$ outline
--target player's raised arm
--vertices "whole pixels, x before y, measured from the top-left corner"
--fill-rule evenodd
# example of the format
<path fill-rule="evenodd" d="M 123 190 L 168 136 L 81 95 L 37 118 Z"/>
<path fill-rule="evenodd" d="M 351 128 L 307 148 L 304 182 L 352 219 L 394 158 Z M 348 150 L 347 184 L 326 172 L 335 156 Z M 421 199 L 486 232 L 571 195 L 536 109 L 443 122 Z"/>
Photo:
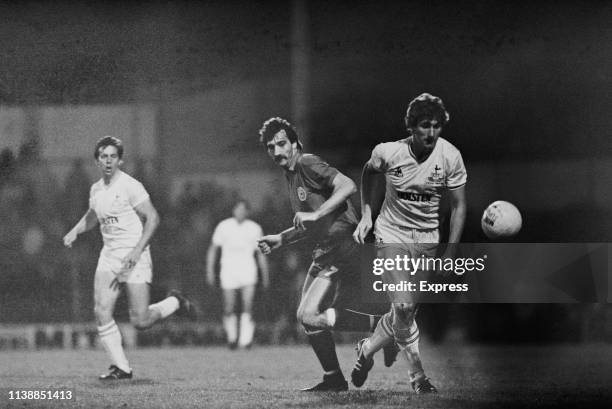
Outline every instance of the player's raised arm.
<path fill-rule="evenodd" d="M 90 208 L 86 212 L 76 225 L 63 237 L 63 242 L 66 247 L 72 247 L 73 242 L 75 241 L 78 235 L 85 232 L 90 230 L 97 225 L 98 221 L 94 210 Z"/>
<path fill-rule="evenodd" d="M 384 199 L 385 189 L 384 174 L 371 165 L 370 160 L 363 166 L 361 181 L 361 219 L 352 237 L 359 243 L 363 244 L 366 237 L 372 228 L 374 215 L 378 212 Z"/>
<path fill-rule="evenodd" d="M 314 222 L 322 218 L 331 213 L 348 200 L 350 196 L 356 192 L 357 190 L 355 183 L 349 178 L 342 173 L 338 172 L 332 181 L 333 190 L 331 196 L 316 210 L 312 212 L 296 212 L 293 221 L 294 227 L 299 230 L 305 230 L 306 228 L 303 222 Z"/>

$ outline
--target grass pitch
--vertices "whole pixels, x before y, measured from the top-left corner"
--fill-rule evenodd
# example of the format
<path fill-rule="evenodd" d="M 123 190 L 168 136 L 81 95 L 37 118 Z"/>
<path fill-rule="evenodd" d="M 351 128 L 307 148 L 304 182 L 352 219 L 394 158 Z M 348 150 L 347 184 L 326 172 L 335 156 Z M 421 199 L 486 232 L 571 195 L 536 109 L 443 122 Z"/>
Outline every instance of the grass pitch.
<path fill-rule="evenodd" d="M 138 349 L 128 350 L 128 356 L 134 369 L 134 380 L 102 384 L 96 376 L 106 370 L 107 360 L 102 350 L 0 351 L 0 407 L 37 408 L 71 407 L 98 408 L 391 408 L 441 408 L 580 407 L 591 408 L 608 407 L 612 399 L 612 345 L 518 346 L 431 346 L 424 342 L 422 353 L 427 372 L 441 392 L 437 395 L 417 396 L 411 390 L 406 374 L 406 366 L 401 357 L 390 370 L 382 365 L 382 354 L 377 355 L 376 363 L 365 385 L 359 389 L 352 387 L 347 393 L 302 394 L 298 389 L 320 381 L 321 371 L 309 346 L 260 346 L 248 351 L 230 351 L 222 347 Z M 8 390 L 71 390 L 76 397 L 71 401 L 49 400 L 9 400 Z M 337 349 L 347 379 L 356 356 L 351 345 L 342 345 Z"/>

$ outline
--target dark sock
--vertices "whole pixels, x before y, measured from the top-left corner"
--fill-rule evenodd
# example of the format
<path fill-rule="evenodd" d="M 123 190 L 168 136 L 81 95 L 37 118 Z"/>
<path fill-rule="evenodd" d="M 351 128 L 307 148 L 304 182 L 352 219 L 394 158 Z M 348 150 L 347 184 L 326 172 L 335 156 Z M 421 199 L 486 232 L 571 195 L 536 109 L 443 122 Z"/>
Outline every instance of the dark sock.
<path fill-rule="evenodd" d="M 312 334 L 308 334 L 308 339 L 322 367 L 325 372 L 337 371 L 340 372 L 340 368 L 336 352 L 334 340 L 330 331 L 322 331 Z"/>
<path fill-rule="evenodd" d="M 374 327 L 373 322 L 374 316 L 371 315 L 350 310 L 337 308 L 336 311 L 336 322 L 334 326 L 335 330 L 343 331 L 372 332 L 372 328 Z"/>

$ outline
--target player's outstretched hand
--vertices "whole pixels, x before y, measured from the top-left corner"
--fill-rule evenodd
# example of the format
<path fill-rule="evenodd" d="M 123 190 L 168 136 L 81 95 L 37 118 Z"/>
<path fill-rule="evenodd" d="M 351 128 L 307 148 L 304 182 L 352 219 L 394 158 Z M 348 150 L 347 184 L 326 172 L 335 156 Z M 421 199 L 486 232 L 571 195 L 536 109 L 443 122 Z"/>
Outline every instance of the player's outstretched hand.
<path fill-rule="evenodd" d="M 282 242 L 282 238 L 280 234 L 270 235 L 264 236 L 258 240 L 258 246 L 260 250 L 263 254 L 270 254 L 274 250 L 281 246 Z"/>
<path fill-rule="evenodd" d="M 353 239 L 358 243 L 363 244 L 365 243 L 365 239 L 368 234 L 372 228 L 372 222 L 371 218 L 362 217 L 353 234 Z"/>
<path fill-rule="evenodd" d="M 294 228 L 300 231 L 306 230 L 305 222 L 314 222 L 318 220 L 317 212 L 296 212 L 295 217 L 294 215 L 293 222 Z"/>
<path fill-rule="evenodd" d="M 66 234 L 63 238 L 63 242 L 66 247 L 71 248 L 74 241 L 76 240 L 77 236 L 76 232 L 73 230 L 72 230 Z"/>

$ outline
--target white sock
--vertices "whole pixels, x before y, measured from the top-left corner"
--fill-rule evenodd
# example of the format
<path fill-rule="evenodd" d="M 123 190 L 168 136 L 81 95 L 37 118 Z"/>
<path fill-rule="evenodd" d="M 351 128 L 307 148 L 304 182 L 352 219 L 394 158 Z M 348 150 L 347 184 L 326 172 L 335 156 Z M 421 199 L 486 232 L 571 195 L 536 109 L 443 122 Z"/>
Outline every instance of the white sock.
<path fill-rule="evenodd" d="M 367 357 L 369 352 L 370 352 L 369 349 L 371 343 L 370 338 L 366 338 L 366 339 L 362 345 L 362 349 L 361 350 L 363 354 L 363 355 Z"/>
<path fill-rule="evenodd" d="M 236 343 L 238 335 L 237 320 L 237 314 L 231 314 L 223 317 L 223 325 L 225 330 L 228 343 Z"/>
<path fill-rule="evenodd" d="M 100 340 L 110 358 L 112 363 L 122 370 L 129 373 L 131 370 L 129 363 L 125 355 L 122 344 L 122 336 L 116 323 L 114 320 L 109 323 L 97 328 L 100 338 Z"/>
<path fill-rule="evenodd" d="M 414 320 L 411 329 L 411 334 L 410 339 L 406 340 L 407 344 L 405 344 L 402 350 L 409 366 L 409 372 L 410 382 L 420 380 L 426 377 L 420 358 L 419 343 L 419 333 L 418 326 Z"/>
<path fill-rule="evenodd" d="M 329 309 L 325 310 L 325 315 L 328 322 L 328 325 L 332 328 L 334 327 L 336 322 L 337 316 L 336 310 L 333 308 L 327 308 Z"/>
<path fill-rule="evenodd" d="M 239 346 L 243 347 L 247 346 L 252 343 L 254 334 L 255 326 L 250 313 L 242 313 L 240 319 L 240 327 Z"/>
<path fill-rule="evenodd" d="M 171 296 L 157 303 L 149 305 L 148 308 L 159 312 L 162 319 L 167 317 L 174 313 L 175 311 L 179 309 L 179 302 L 177 298 L 173 296 Z"/>

